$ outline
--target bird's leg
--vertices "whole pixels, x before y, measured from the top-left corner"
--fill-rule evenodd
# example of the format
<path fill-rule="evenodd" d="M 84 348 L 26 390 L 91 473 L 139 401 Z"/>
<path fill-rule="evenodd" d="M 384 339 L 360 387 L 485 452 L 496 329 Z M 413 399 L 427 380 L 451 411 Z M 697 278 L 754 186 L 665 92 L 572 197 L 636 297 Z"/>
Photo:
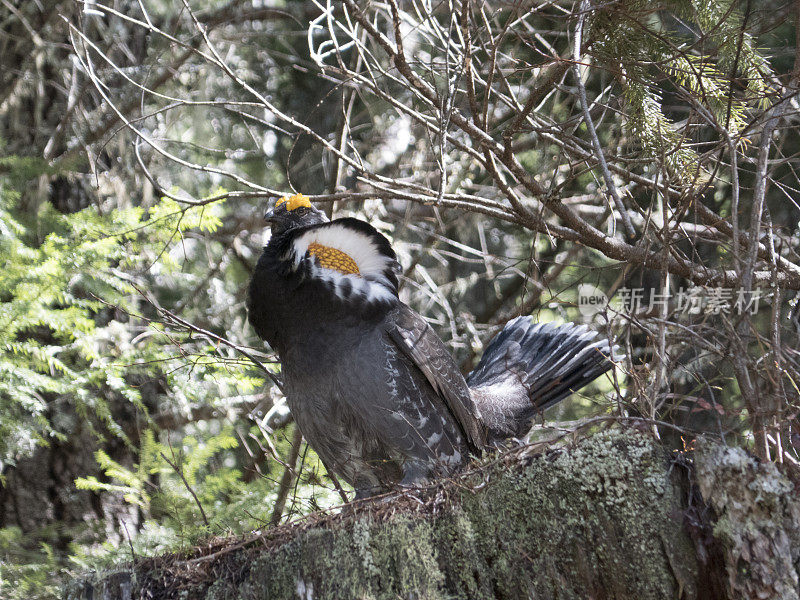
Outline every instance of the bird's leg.
<path fill-rule="evenodd" d="M 403 477 L 398 485 L 402 488 L 414 487 L 423 483 L 426 479 L 430 472 L 430 466 L 427 461 L 417 460 L 409 460 L 402 465 Z"/>
<path fill-rule="evenodd" d="M 357 501 L 367 499 L 378 494 L 379 490 L 373 487 L 369 487 L 365 488 L 359 488 L 355 490 L 355 494 L 354 501 Z"/>
<path fill-rule="evenodd" d="M 353 486 L 355 490 L 355 494 L 354 501 L 367 499 L 385 492 L 386 490 L 380 486 L 377 479 L 361 474 L 356 476 Z"/>

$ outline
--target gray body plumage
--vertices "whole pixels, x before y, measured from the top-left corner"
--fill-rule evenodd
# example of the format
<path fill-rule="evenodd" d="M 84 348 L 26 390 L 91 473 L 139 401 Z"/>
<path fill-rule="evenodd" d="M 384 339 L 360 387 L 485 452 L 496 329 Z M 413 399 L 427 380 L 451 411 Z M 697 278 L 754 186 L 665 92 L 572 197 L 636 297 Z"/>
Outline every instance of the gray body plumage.
<path fill-rule="evenodd" d="M 299 348 L 306 347 L 308 351 L 304 356 L 294 356 L 283 361 L 287 399 L 298 426 L 325 463 L 357 489 L 377 490 L 399 481 L 411 482 L 440 466 L 445 470 L 457 467 L 468 454 L 466 441 L 459 427 L 425 379 L 391 341 L 379 323 L 367 330 L 346 324 L 313 330 L 317 345 L 315 349 L 306 344 L 298 344 Z"/>
<path fill-rule="evenodd" d="M 400 481 L 410 482 L 435 472 L 445 473 L 460 465 L 470 452 L 465 434 L 424 375 L 397 345 L 391 335 L 394 325 L 404 317 L 408 322 L 426 324 L 404 304 L 356 307 L 320 291 L 320 283 L 307 281 L 297 285 L 278 270 L 269 259 L 263 261 L 255 273 L 250 296 L 250 319 L 259 333 L 280 355 L 287 402 L 298 426 L 324 463 L 365 495 Z"/>
<path fill-rule="evenodd" d="M 610 367 L 608 342 L 591 343 L 592 333 L 570 326 L 539 326 L 524 318 L 511 321 L 489 346 L 477 368 L 464 380 L 446 346 L 422 318 L 397 298 L 395 274 L 362 274 L 368 285 L 352 276 L 330 276 L 315 257 L 291 255 L 299 233 L 316 234 L 315 228 L 330 228 L 370 237 L 392 271 L 396 266 L 395 256 L 384 237 L 365 223 L 350 218 L 328 223 L 318 215 L 309 228 L 280 228 L 266 247 L 251 281 L 248 299 L 249 318 L 257 332 L 280 356 L 287 400 L 298 427 L 326 465 L 353 486 L 361 498 L 398 484 L 410 484 L 423 478 L 450 473 L 485 446 L 511 436 L 523 436 L 536 412 L 560 400 Z M 370 286 L 383 286 L 378 294 Z"/>

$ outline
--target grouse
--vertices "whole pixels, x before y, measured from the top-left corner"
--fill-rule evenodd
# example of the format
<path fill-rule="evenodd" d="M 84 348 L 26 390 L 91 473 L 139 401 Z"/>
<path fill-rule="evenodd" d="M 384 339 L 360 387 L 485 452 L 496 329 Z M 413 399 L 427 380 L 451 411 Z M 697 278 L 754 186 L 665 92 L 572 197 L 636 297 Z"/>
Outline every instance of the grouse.
<path fill-rule="evenodd" d="M 470 456 L 510 438 L 524 436 L 535 414 L 553 405 L 610 369 L 612 352 L 607 341 L 593 341 L 595 334 L 583 326 L 534 323 L 528 316 L 512 319 L 488 346 L 476 368 L 465 379 L 445 345 L 427 322 L 398 298 L 399 264 L 388 240 L 371 225 L 355 218 L 329 219 L 302 194 L 281 198 L 265 216 L 272 233 L 250 281 L 247 305 L 249 322 L 280 357 L 286 398 L 297 426 L 327 467 L 353 486 L 359 499 L 399 486 L 405 486 L 458 470 Z"/>

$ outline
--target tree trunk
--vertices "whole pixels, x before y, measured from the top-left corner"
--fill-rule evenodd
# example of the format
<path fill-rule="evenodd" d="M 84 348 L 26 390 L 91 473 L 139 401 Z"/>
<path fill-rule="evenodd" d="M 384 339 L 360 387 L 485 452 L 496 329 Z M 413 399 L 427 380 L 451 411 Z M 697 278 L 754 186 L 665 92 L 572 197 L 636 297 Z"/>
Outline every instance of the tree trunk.
<path fill-rule="evenodd" d="M 598 433 L 567 449 L 534 454 L 530 448 L 517 450 L 428 491 L 423 498 L 398 497 L 385 501 L 374 501 L 337 516 L 311 518 L 300 524 L 270 529 L 248 539 L 209 546 L 190 557 L 169 556 L 143 560 L 112 573 L 96 573 L 72 584 L 65 597 L 71 599 L 187 598 L 274 599 L 410 598 L 429 599 L 460 598 L 612 599 L 719 598 L 798 598 L 800 511 L 793 485 L 770 464 L 762 464 L 741 450 L 700 442 L 692 454 L 672 455 L 642 433 L 627 431 Z"/>

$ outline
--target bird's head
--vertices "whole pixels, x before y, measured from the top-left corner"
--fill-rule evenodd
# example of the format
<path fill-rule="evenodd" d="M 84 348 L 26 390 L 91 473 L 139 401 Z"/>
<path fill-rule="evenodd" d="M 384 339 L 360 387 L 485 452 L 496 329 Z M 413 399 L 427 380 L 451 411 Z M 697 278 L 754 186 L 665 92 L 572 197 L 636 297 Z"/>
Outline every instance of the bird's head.
<path fill-rule="evenodd" d="M 265 219 L 270 225 L 273 236 L 280 235 L 296 228 L 328 222 L 326 215 L 320 210 L 312 206 L 308 198 L 301 193 L 290 197 L 286 196 L 278 200 L 273 208 L 265 214 Z"/>

